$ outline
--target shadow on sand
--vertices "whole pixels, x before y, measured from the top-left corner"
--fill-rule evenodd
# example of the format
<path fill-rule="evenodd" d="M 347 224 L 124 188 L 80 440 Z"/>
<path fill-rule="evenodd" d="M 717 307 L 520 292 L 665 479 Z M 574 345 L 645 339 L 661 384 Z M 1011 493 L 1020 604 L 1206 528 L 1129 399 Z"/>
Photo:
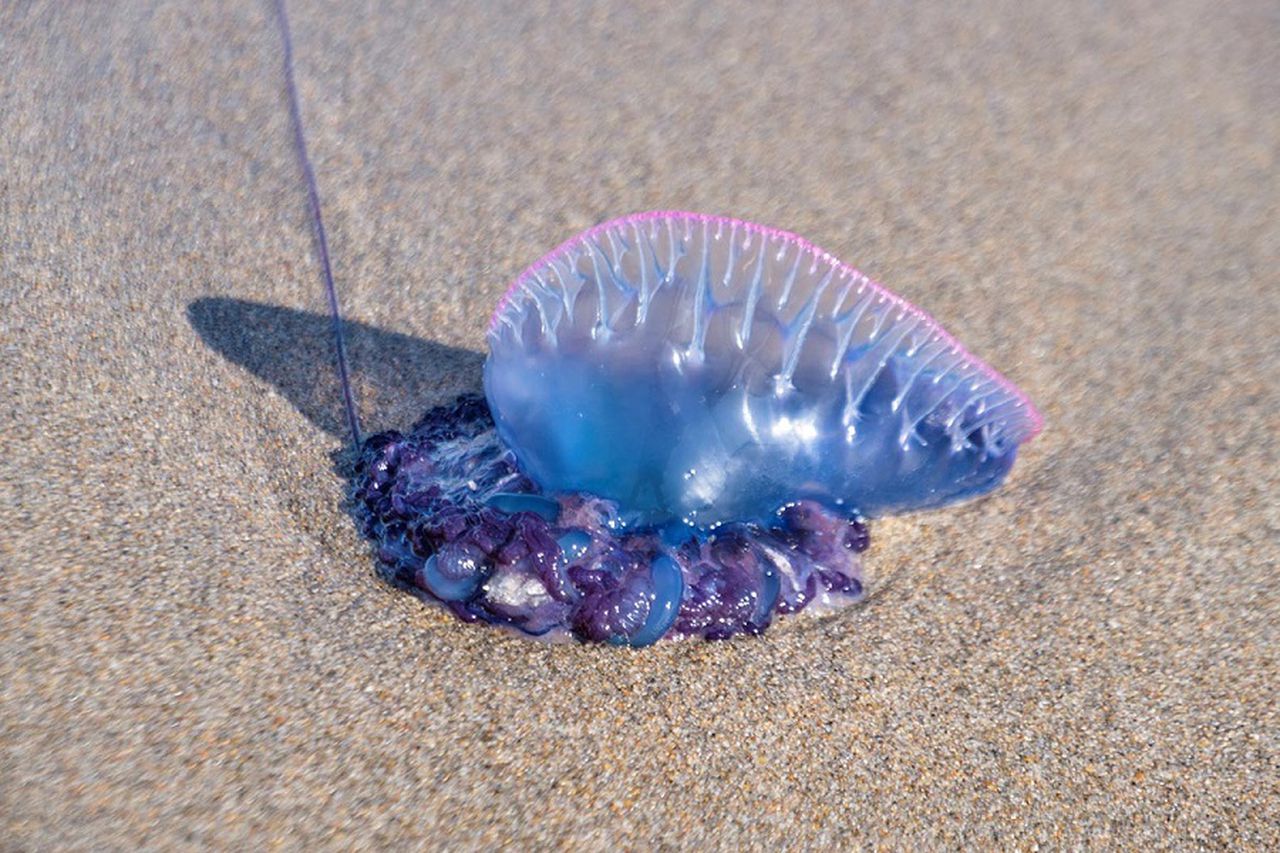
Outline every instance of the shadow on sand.
<path fill-rule="evenodd" d="M 203 341 L 226 359 L 269 382 L 308 419 L 343 443 L 329 453 L 335 475 L 345 481 L 348 496 L 358 480 L 336 371 L 330 316 L 232 298 L 208 297 L 192 301 L 187 308 L 188 319 Z M 351 379 L 365 435 L 387 429 L 408 430 L 429 407 L 481 386 L 482 354 L 346 320 L 345 325 Z M 308 507 L 293 507 L 300 524 L 335 549 L 328 525 L 316 525 Z M 426 594 L 375 561 L 375 572 L 387 583 L 426 602 Z M 340 507 L 363 532 L 363 519 L 352 501 L 342 500 Z"/>
<path fill-rule="evenodd" d="M 270 382 L 309 420 L 336 438 L 348 438 L 335 368 L 330 318 L 322 314 L 230 298 L 208 297 L 192 301 L 186 310 L 191 324 L 207 345 L 231 362 Z M 389 428 L 407 429 L 433 403 L 479 388 L 483 354 L 345 320 L 351 376 L 366 433 Z"/>

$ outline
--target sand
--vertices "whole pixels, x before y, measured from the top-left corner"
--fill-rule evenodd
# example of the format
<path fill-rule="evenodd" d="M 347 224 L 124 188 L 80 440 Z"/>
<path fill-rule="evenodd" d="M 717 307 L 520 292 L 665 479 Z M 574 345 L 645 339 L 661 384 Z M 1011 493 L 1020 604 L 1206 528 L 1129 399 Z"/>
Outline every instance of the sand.
<path fill-rule="evenodd" d="M 578 229 L 629 211 L 675 207 L 754 219 L 802 233 L 923 306 L 1039 402 L 1048 423 L 1001 492 L 973 504 L 877 523 L 867 565 L 878 580 L 870 604 L 825 619 L 785 623 L 762 639 L 629 650 L 539 645 L 455 621 L 384 584 L 345 510 L 333 456 L 344 447 L 320 283 L 284 101 L 278 35 L 268 3 L 9 3 L 0 8 L 0 497 L 0 848 L 326 847 L 843 848 L 864 844 L 997 847 L 1280 846 L 1277 686 L 1280 436 L 1280 23 L 1270 2 L 1004 3 L 897 8 L 857 4 L 357 4 L 296 2 L 293 9 L 299 81 L 352 340 L 359 401 L 369 429 L 408 425 L 423 408 L 478 386 L 488 312 L 519 269 Z"/>

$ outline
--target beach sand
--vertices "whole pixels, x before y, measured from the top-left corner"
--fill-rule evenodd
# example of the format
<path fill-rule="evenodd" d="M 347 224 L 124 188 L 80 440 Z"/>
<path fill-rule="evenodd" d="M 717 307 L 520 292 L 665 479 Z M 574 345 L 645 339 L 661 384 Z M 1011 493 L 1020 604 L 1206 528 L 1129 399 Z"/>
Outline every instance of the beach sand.
<path fill-rule="evenodd" d="M 5 4 L 0 10 L 0 672 L 0 849 L 374 846 L 627 848 L 925 846 L 1278 847 L 1277 581 L 1280 558 L 1280 183 L 1280 21 L 1271 2 L 874 4 L 353 4 L 293 3 L 299 82 L 367 428 L 407 427 L 424 408 L 478 387 L 488 313 L 519 269 L 579 229 L 623 213 L 669 207 L 749 218 L 803 234 L 924 308 L 1038 402 L 1048 422 L 998 494 L 963 506 L 875 523 L 868 565 L 877 583 L 869 603 L 824 619 L 785 621 L 761 639 L 667 644 L 643 651 L 538 644 L 456 621 L 383 583 L 348 514 L 335 458 L 344 445 L 322 289 L 284 95 L 279 36 L 269 3 Z"/>

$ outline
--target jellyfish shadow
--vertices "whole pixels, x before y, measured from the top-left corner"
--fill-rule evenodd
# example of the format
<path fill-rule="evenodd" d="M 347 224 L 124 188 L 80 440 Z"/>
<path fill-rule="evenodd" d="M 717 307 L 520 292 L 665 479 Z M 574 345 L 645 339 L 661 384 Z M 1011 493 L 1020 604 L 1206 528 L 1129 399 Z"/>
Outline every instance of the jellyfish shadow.
<path fill-rule="evenodd" d="M 341 391 L 336 375 L 331 322 L 328 315 L 232 298 L 204 297 L 187 305 L 188 320 L 205 343 L 225 358 L 272 384 L 300 413 L 331 436 L 348 437 Z M 351 378 L 366 431 L 408 426 L 431 404 L 479 388 L 483 354 L 347 320 L 344 324 Z"/>

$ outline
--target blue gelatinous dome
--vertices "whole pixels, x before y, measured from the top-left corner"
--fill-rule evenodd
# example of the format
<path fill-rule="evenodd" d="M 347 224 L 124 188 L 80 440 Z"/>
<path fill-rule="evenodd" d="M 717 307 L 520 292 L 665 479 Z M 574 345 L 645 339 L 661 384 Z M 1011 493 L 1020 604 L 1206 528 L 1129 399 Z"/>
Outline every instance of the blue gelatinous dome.
<path fill-rule="evenodd" d="M 610 221 L 572 239 L 523 272 L 500 304 L 490 326 L 484 389 L 500 435 L 527 474 L 547 493 L 584 492 L 617 502 L 628 527 L 680 521 L 703 528 L 722 522 L 768 520 L 784 504 L 807 499 L 852 515 L 868 516 L 931 507 L 985 493 L 1000 483 L 1014 462 L 1018 446 L 1038 433 L 1041 419 L 1024 394 L 968 352 L 926 314 L 796 235 L 744 222 L 689 213 L 656 212 Z"/>

